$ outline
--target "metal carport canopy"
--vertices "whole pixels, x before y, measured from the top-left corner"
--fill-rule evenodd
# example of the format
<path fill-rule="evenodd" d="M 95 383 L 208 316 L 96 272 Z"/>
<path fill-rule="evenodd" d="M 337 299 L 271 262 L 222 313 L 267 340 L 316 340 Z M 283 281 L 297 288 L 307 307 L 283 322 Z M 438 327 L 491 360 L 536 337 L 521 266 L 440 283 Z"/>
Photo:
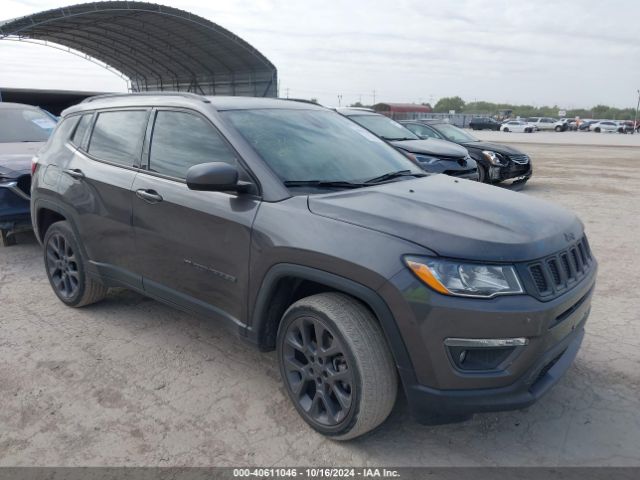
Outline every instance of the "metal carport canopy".
<path fill-rule="evenodd" d="M 107 65 L 127 76 L 134 91 L 174 90 L 216 95 L 277 96 L 277 70 L 271 62 L 252 46 L 234 34 L 202 17 L 175 8 L 144 2 L 110 1 L 88 3 L 54 9 L 15 19 L 0 22 L 0 39 L 33 40 L 61 45 L 82 53 Z"/>

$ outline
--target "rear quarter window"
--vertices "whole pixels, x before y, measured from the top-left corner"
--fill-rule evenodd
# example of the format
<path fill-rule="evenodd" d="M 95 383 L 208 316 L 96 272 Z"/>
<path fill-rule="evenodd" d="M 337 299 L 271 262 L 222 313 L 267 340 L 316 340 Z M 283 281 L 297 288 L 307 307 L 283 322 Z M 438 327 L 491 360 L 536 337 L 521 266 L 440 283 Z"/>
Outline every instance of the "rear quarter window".
<path fill-rule="evenodd" d="M 71 138 L 72 143 L 79 147 L 84 147 L 84 141 L 92 120 L 93 118 L 93 113 L 88 113 L 81 116 L 80 115 L 80 119 Z"/>

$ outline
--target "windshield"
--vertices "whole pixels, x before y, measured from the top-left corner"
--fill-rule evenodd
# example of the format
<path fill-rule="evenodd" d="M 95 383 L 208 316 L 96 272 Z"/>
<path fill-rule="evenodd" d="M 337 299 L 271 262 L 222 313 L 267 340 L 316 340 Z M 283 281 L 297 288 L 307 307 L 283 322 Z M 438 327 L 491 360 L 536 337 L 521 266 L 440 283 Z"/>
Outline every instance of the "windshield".
<path fill-rule="evenodd" d="M 452 142 L 457 143 L 474 142 L 479 141 L 476 137 L 453 125 L 444 123 L 446 124 L 438 124 L 436 127 L 439 133 L 440 133 L 448 140 Z"/>
<path fill-rule="evenodd" d="M 33 108 L 0 108 L 0 143 L 19 142 L 45 142 L 49 137 L 55 127 L 56 123 L 51 117 L 39 109 Z"/>
<path fill-rule="evenodd" d="M 335 112 L 318 110 L 278 109 L 229 110 L 223 114 L 281 179 L 286 182 L 325 181 L 338 182 L 360 182 L 395 171 L 408 170 L 417 174 L 424 173 L 414 163 L 367 131 Z"/>
<path fill-rule="evenodd" d="M 379 137 L 389 141 L 394 140 L 418 140 L 421 139 L 412 132 L 400 124 L 389 118 L 381 115 L 353 115 L 348 117 L 372 132 Z"/>

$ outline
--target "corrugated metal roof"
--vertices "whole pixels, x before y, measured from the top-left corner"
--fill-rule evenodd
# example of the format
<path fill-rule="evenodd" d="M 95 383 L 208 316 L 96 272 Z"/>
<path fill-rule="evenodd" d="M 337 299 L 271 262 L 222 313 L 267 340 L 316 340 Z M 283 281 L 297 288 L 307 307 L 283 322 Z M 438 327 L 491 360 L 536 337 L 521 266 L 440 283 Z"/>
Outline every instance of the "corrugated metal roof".
<path fill-rule="evenodd" d="M 130 79 L 133 91 L 158 90 L 175 90 L 218 95 L 277 96 L 277 69 L 271 62 L 248 43 L 222 27 L 206 19 L 179 9 L 145 2 L 109 1 L 83 4 L 54 9 L 15 19 L 0 22 L 0 39 L 7 37 L 39 40 L 59 44 L 86 54 L 121 72 Z"/>

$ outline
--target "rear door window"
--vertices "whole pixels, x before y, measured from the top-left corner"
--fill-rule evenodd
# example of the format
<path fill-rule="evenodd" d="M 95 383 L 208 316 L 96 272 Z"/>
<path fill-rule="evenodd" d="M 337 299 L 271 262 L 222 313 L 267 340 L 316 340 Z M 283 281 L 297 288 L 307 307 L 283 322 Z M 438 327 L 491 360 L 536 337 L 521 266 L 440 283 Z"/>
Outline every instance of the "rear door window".
<path fill-rule="evenodd" d="M 115 163 L 126 166 L 136 166 L 139 162 L 144 134 L 147 122 L 148 110 L 127 110 L 125 111 L 107 111 L 98 113 L 89 144 L 88 152 L 97 159 Z"/>
<path fill-rule="evenodd" d="M 209 121 L 197 114 L 179 111 L 162 110 L 157 112 L 151 140 L 148 169 L 152 172 L 179 179 L 185 179 L 188 169 L 195 165 L 212 162 L 222 162 L 236 165 L 236 156 L 220 134 Z"/>

